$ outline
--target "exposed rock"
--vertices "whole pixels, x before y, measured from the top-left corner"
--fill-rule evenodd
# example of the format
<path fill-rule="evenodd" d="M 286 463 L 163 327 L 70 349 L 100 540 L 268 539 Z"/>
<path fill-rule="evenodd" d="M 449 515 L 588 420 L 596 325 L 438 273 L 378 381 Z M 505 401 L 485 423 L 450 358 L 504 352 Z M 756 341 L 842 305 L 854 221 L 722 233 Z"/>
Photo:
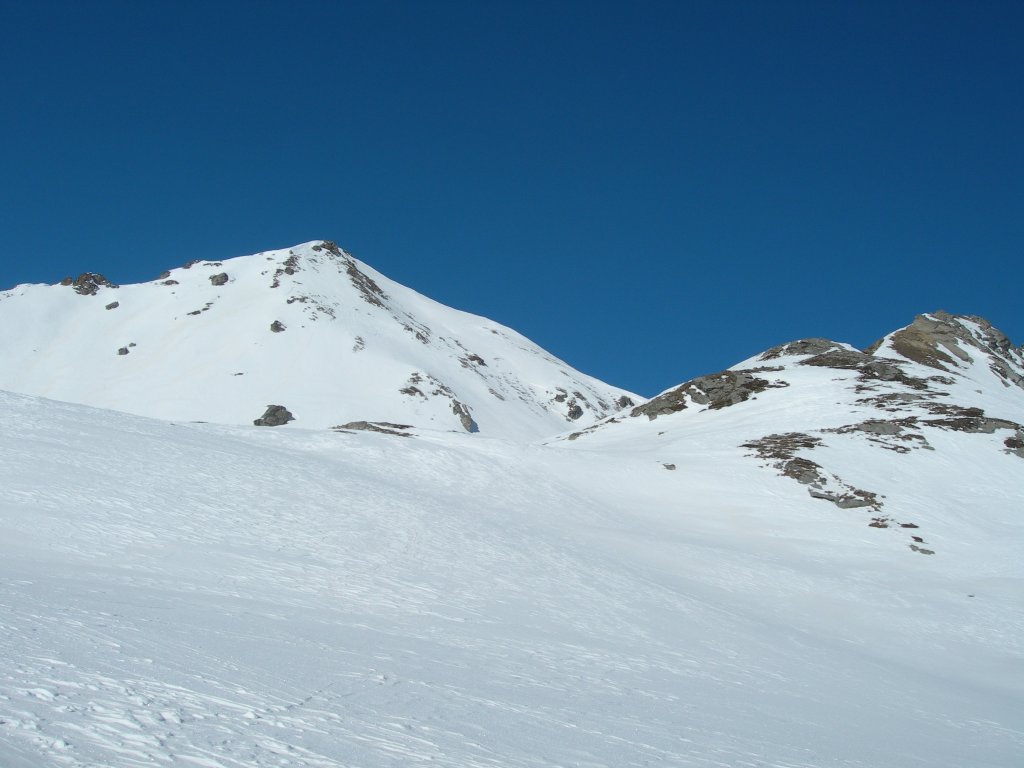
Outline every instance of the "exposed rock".
<path fill-rule="evenodd" d="M 941 311 L 929 314 L 917 316 L 911 324 L 889 336 L 890 345 L 895 352 L 913 361 L 944 371 L 958 368 L 958 362 L 969 363 L 973 360 L 969 350 L 974 350 L 986 359 L 990 368 L 1008 386 L 1015 385 L 1024 388 L 1024 350 L 1014 347 L 1006 336 L 983 318 L 975 316 L 955 315 Z M 867 349 L 871 354 L 884 343 L 884 337 Z"/>
<path fill-rule="evenodd" d="M 115 301 L 105 305 L 105 309 L 107 310 L 111 310 L 116 308 L 119 307 L 119 302 Z"/>
<path fill-rule="evenodd" d="M 577 420 L 583 416 L 584 412 L 583 408 L 579 404 L 574 401 L 570 401 L 566 417 L 570 420 Z"/>
<path fill-rule="evenodd" d="M 803 433 L 791 432 L 792 433 L 772 434 L 744 444 L 740 447 L 750 448 L 755 451 L 755 455 L 764 459 L 788 459 L 793 458 L 798 450 L 805 449 L 812 449 L 821 445 L 823 440 Z"/>
<path fill-rule="evenodd" d="M 781 474 L 809 487 L 808 492 L 812 497 L 829 501 L 843 509 L 870 507 L 877 510 L 883 505 L 875 493 L 853 487 L 836 476 L 826 472 L 820 465 L 810 459 L 793 455 L 799 450 L 811 449 L 821 445 L 822 440 L 802 433 L 772 434 L 741 446 L 755 450 L 755 455 L 770 462 Z"/>
<path fill-rule="evenodd" d="M 112 283 L 102 275 L 97 273 L 85 272 L 72 281 L 68 277 L 61 281 L 61 285 L 72 286 L 75 292 L 81 295 L 95 295 L 98 291 L 100 287 L 118 288 L 118 285 Z"/>
<path fill-rule="evenodd" d="M 280 286 L 280 277 L 285 274 L 292 275 L 296 273 L 299 269 L 298 255 L 290 251 L 289 256 L 275 272 L 271 284 L 271 288 L 276 288 Z M 313 250 L 320 250 L 315 245 Z M 305 301 L 305 297 L 301 297 L 301 301 Z M 293 299 L 289 299 L 288 303 L 292 303 Z"/>
<path fill-rule="evenodd" d="M 169 278 L 170 276 L 170 271 L 164 271 L 155 279 L 158 280 L 165 280 Z"/>
<path fill-rule="evenodd" d="M 894 412 L 902 411 L 907 404 L 923 401 L 935 397 L 935 395 L 930 393 L 914 393 L 893 392 L 859 399 L 855 402 L 860 405 L 871 406 L 883 410 Z"/>
<path fill-rule="evenodd" d="M 266 410 L 262 417 L 254 420 L 253 424 L 257 426 L 281 426 L 295 419 L 293 414 L 281 405 L 272 405 L 267 406 Z"/>
<path fill-rule="evenodd" d="M 635 405 L 634 401 L 629 397 L 625 395 L 621 395 L 616 402 L 616 406 L 620 409 L 631 407 Z"/>
<path fill-rule="evenodd" d="M 869 507 L 878 508 L 877 494 L 851 487 L 847 493 L 838 493 L 831 491 L 812 487 L 807 490 L 812 497 L 830 501 L 842 509 Z"/>
<path fill-rule="evenodd" d="M 286 326 L 278 320 L 274 320 L 270 325 L 270 330 L 275 333 L 279 333 L 286 330 Z"/>
<path fill-rule="evenodd" d="M 169 279 L 162 282 L 161 281 L 161 285 L 168 286 L 177 285 L 180 283 L 176 280 L 172 279 Z"/>
<path fill-rule="evenodd" d="M 1005 429 L 1024 430 L 1022 426 L 1016 422 L 1005 419 L 994 419 L 985 415 L 984 411 L 979 408 L 966 408 L 947 402 L 928 402 L 925 406 L 930 413 L 948 418 L 940 419 L 926 419 L 921 422 L 927 426 L 954 430 L 958 432 L 967 432 L 991 434 L 997 429 Z"/>
<path fill-rule="evenodd" d="M 127 347 L 121 347 L 120 349 L 119 347 L 117 354 L 120 356 L 124 356 L 129 354 L 129 348 Z"/>
<path fill-rule="evenodd" d="M 971 362 L 971 357 L 957 343 L 958 339 L 969 338 L 969 333 L 961 325 L 934 319 L 925 315 L 918 315 L 912 324 L 890 335 L 890 345 L 894 351 L 912 361 L 947 372 L 950 366 L 957 367 L 954 357 L 964 362 Z M 881 339 L 866 349 L 867 353 L 872 354 L 880 348 L 885 339 Z M 946 313 L 936 313 L 946 318 L 950 318 Z"/>
<path fill-rule="evenodd" d="M 693 379 L 674 389 L 664 393 L 632 409 L 630 416 L 646 415 L 651 421 L 661 415 L 665 415 L 684 410 L 688 400 L 700 405 L 705 405 L 710 409 L 720 409 L 748 400 L 752 395 L 773 387 L 788 386 L 783 382 L 772 383 L 743 371 L 726 371 Z"/>
<path fill-rule="evenodd" d="M 819 338 L 809 338 L 789 342 L 769 349 L 758 356 L 760 360 L 766 360 L 775 359 L 782 356 L 819 355 L 836 349 L 843 350 L 845 346 L 827 339 Z"/>
<path fill-rule="evenodd" d="M 1015 422 L 1003 419 L 986 417 L 981 415 L 972 415 L 966 416 L 962 415 L 950 418 L 938 419 L 928 419 L 921 421 L 924 425 L 968 433 L 979 433 L 992 434 L 998 429 L 1024 430 L 1022 426 Z M 980 411 L 980 409 L 964 409 L 974 411 Z"/>
<path fill-rule="evenodd" d="M 452 411 L 460 420 L 463 427 L 467 432 L 474 433 L 479 432 L 479 427 L 473 419 L 469 407 L 457 400 L 452 399 Z"/>
<path fill-rule="evenodd" d="M 880 419 L 866 421 L 837 428 L 822 430 L 824 432 L 839 434 L 849 434 L 855 432 L 865 433 L 870 441 L 884 448 L 901 453 L 907 453 L 914 447 L 932 449 L 926 438 L 919 433 L 906 431 L 918 427 L 919 423 L 916 417 L 911 416 L 901 419 L 884 420 Z M 917 445 L 908 446 L 904 443 L 912 443 Z"/>
<path fill-rule="evenodd" d="M 1015 455 L 1024 459 L 1024 431 L 1018 431 L 1014 436 L 1006 438 L 1004 441 L 1007 453 Z"/>
<path fill-rule="evenodd" d="M 791 478 L 805 485 L 820 485 L 825 483 L 827 479 L 820 465 L 808 459 L 796 457 L 783 462 L 779 467 L 783 475 Z M 831 497 L 819 496 L 819 498 L 829 498 Z"/>
<path fill-rule="evenodd" d="M 222 286 L 228 282 L 228 276 L 226 272 L 222 272 L 217 274 L 209 276 L 209 279 L 212 285 L 217 286 Z"/>
<path fill-rule="evenodd" d="M 672 471 L 676 470 L 676 465 L 673 463 L 663 463 L 663 467 L 667 470 L 671 470 Z"/>
<path fill-rule="evenodd" d="M 200 263 L 203 260 L 197 259 L 193 259 L 183 264 L 181 268 L 187 270 L 196 264 Z"/>
<path fill-rule="evenodd" d="M 396 436 L 405 437 L 412 437 L 412 434 L 404 431 L 412 428 L 411 425 L 396 424 L 387 422 L 378 422 L 356 421 L 333 427 L 331 429 L 337 431 L 369 431 Z"/>
<path fill-rule="evenodd" d="M 345 259 L 345 270 L 352 283 L 356 287 L 364 301 L 379 308 L 385 308 L 385 302 L 390 298 L 373 279 L 358 269 L 354 261 Z"/>
<path fill-rule="evenodd" d="M 833 368 L 847 370 L 858 370 L 860 381 L 871 381 L 876 380 L 901 383 L 913 389 L 922 390 L 928 389 L 928 383 L 922 379 L 910 376 L 903 371 L 898 361 L 886 358 L 877 358 L 865 353 L 844 349 L 835 349 L 801 361 L 799 365 Z"/>

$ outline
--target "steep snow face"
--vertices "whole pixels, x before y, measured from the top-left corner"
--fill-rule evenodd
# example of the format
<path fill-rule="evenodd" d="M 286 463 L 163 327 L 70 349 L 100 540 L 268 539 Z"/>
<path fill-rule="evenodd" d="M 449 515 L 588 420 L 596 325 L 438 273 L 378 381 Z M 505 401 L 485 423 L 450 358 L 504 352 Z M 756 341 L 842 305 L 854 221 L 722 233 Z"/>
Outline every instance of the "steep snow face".
<path fill-rule="evenodd" d="M 726 371 L 693 379 L 622 414 L 558 440 L 555 445 L 586 451 L 609 451 L 647 456 L 650 461 L 681 469 L 706 464 L 706 456 L 715 455 L 718 468 L 706 468 L 726 498 L 733 492 L 720 482 L 736 463 L 756 464 L 772 477 L 781 495 L 797 489 L 824 514 L 841 515 L 876 530 L 871 535 L 897 537 L 912 553 L 956 555 L 954 562 L 964 563 L 971 548 L 980 547 L 995 561 L 1009 563 L 1018 558 L 1019 536 L 991 536 L 985 531 L 1020 531 L 1024 523 L 1024 367 L 1020 350 L 982 319 L 937 313 L 920 317 L 910 326 L 887 336 L 866 353 L 844 344 L 822 339 L 805 339 L 775 347 Z M 984 543 L 972 542 L 967 532 L 978 524 Z"/>
<path fill-rule="evenodd" d="M 559 433 L 576 424 L 587 425 L 620 409 L 633 396 L 572 369 L 517 333 L 489 320 L 445 307 L 390 280 L 327 241 L 216 262 L 197 262 L 169 271 L 153 282 L 118 287 L 91 273 L 58 286 L 24 285 L 0 294 L 0 319 L 6 331 L 0 341 L 0 388 L 166 419 L 248 424 L 264 415 L 268 405 L 282 405 L 292 416 L 291 427 L 326 428 L 356 421 L 380 421 L 530 440 Z"/>
<path fill-rule="evenodd" d="M 817 367 L 805 351 L 760 362 L 783 369 L 749 374 L 769 384 L 738 403 L 713 409 L 689 399 L 685 410 L 631 418 L 565 444 L 577 448 L 606 441 L 604 450 L 571 450 L 450 432 L 398 435 L 173 423 L 0 392 L 0 764 L 6 768 L 127 766 L 450 768 L 786 766 L 790 768 L 1003 768 L 1020 764 L 1024 749 L 1021 714 L 1024 459 L 1004 453 L 996 433 L 965 434 L 937 427 L 914 428 L 935 450 L 879 432 L 828 432 L 878 409 L 850 402 L 850 387 L 869 387 L 855 398 L 885 398 L 893 382 L 861 379 L 861 369 Z M 763 466 L 738 444 L 771 429 L 794 429 L 804 424 L 829 445 L 806 450 L 798 437 L 773 448 L 836 456 L 845 482 L 889 493 L 880 512 L 920 528 L 867 529 L 862 508 L 840 509 Z M 729 400 L 722 387 L 704 381 L 691 395 Z M 933 557 L 909 551 L 911 534 L 926 538 Z M 908 378 L 933 370 L 906 365 Z M 875 438 L 909 450 L 888 451 Z"/>

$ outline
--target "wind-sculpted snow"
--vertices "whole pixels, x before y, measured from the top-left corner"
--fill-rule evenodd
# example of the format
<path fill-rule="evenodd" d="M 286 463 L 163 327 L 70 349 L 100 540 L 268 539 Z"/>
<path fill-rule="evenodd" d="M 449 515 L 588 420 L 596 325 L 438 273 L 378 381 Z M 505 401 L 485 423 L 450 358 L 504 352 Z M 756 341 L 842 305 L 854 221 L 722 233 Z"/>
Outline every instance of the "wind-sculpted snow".
<path fill-rule="evenodd" d="M 1024 757 L 1019 669 L 1024 651 L 1021 460 L 996 450 L 997 436 L 936 429 L 927 434 L 934 449 L 897 454 L 829 432 L 849 481 L 888 492 L 905 485 L 903 514 L 920 529 L 869 530 L 857 510 L 838 510 L 744 455 L 742 413 L 772 401 L 778 424 L 809 408 L 821 416 L 851 381 L 824 384 L 819 368 L 797 366 L 784 374 L 791 384 L 727 408 L 631 419 L 614 426 L 629 436 L 611 445 L 610 428 L 558 446 L 531 446 L 457 433 L 410 430 L 414 435 L 164 422 L 0 392 L 0 675 L 0 764 L 6 768 L 53 766 L 359 767 L 714 766 L 1006 768 Z M 936 542 L 934 557 L 908 556 L 904 535 L 917 530 Z M 822 427 L 839 426 L 855 415 L 837 414 Z M 977 440 L 978 454 L 949 450 Z M 796 399 L 803 377 L 819 383 Z"/>

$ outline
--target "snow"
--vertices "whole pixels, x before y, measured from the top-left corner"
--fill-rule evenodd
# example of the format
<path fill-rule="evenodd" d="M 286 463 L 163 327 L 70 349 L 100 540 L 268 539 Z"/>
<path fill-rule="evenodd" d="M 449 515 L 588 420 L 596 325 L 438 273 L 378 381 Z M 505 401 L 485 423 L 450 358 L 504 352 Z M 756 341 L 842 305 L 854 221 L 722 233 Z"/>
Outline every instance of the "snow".
<path fill-rule="evenodd" d="M 294 247 L 170 270 L 167 277 L 142 284 L 100 288 L 95 295 L 80 295 L 69 286 L 25 285 L 0 293 L 0 320 L 9 331 L 0 340 L 0 388 L 160 418 L 250 425 L 271 404 L 283 404 L 296 416 L 295 427 L 325 428 L 354 421 L 388 421 L 440 429 L 464 429 L 453 409 L 455 401 L 468 407 L 482 434 L 522 440 L 540 439 L 578 424 L 585 426 L 618 410 L 615 401 L 624 395 L 639 398 L 572 369 L 514 331 L 481 317 L 448 308 L 392 281 L 329 243 L 314 241 Z M 583 410 L 578 422 L 567 417 L 572 403 Z M 214 285 L 210 278 L 223 273 L 229 277 L 224 285 Z M 280 333 L 269 330 L 276 320 L 286 327 Z"/>
<path fill-rule="evenodd" d="M 984 347 L 992 329 L 971 318 L 954 318 L 981 346 L 961 338 L 968 356 L 943 372 L 901 357 L 888 336 L 878 352 L 904 376 L 884 379 L 850 368 L 805 365 L 808 355 L 758 356 L 736 366 L 767 383 L 747 399 L 718 409 L 685 394 L 684 408 L 652 418 L 615 406 L 623 392 L 579 373 L 507 327 L 433 303 L 319 240 L 290 249 L 181 268 L 154 282 L 79 295 L 69 286 L 22 286 L 0 293 L 0 419 L 0 765 L 4 768 L 135 766 L 536 768 L 540 766 L 771 766 L 775 768 L 1008 768 L 1024 761 L 1024 461 L 1010 445 L 1024 419 L 1024 357 Z M 401 435 L 327 429 L 354 419 L 408 423 Z M 269 402 L 287 405 L 297 420 L 277 429 L 251 426 Z M 804 484 L 783 469 L 794 456 L 818 469 L 818 484 Z M 782 459 L 755 446 L 782 434 L 801 436 Z M 989 432 L 951 427 L 980 408 L 991 422 Z M 832 502 L 856 490 L 871 501 L 849 509 Z M 455 404 L 467 406 L 480 431 L 466 431 Z"/>
<path fill-rule="evenodd" d="M 1022 565 L 1002 537 L 1020 544 L 1020 472 L 1010 475 L 1015 456 L 977 478 L 970 515 L 944 505 L 950 463 L 914 486 L 922 496 L 919 523 L 948 527 L 950 540 L 932 559 L 911 553 L 895 534 L 866 528 L 860 510 L 837 510 L 746 457 L 713 429 L 657 447 L 582 449 L 584 442 L 531 445 L 473 435 L 421 431 L 418 438 L 169 422 L 7 393 L 0 394 L 5 426 L 0 440 L 0 597 L 0 766 L 497 766 L 771 765 L 776 766 L 1010 766 L 1024 755 L 1021 725 Z"/>

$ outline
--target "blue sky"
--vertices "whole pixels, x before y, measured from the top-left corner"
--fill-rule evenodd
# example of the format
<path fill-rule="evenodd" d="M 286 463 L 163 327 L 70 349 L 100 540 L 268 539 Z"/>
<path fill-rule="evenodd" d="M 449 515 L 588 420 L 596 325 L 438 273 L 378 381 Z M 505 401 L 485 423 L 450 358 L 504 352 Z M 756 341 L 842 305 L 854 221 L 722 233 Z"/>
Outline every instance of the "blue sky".
<path fill-rule="evenodd" d="M 440 301 L 506 323 L 587 373 L 647 395 L 793 338 L 822 335 L 862 346 L 934 309 L 985 315 L 1018 343 L 1024 342 L 1021 290 L 1024 274 L 1024 4 L 991 2 L 447 2 L 61 2 L 0 0 L 0 288 L 96 270 L 121 283 L 146 280 L 189 259 L 229 257 L 319 238 L 332 239 L 392 278 Z"/>

